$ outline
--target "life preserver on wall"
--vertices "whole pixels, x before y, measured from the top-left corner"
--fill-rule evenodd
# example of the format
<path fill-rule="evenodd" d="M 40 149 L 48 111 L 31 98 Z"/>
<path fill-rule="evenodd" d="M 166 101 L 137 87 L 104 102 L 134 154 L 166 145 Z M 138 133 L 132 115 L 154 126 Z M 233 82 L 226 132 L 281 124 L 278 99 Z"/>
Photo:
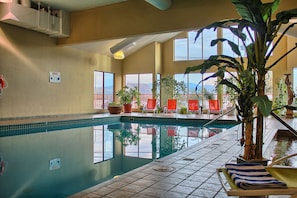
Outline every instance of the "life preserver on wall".
<path fill-rule="evenodd" d="M 0 97 L 3 93 L 3 90 L 7 88 L 8 86 L 8 84 L 6 80 L 2 74 L 0 77 Z"/>

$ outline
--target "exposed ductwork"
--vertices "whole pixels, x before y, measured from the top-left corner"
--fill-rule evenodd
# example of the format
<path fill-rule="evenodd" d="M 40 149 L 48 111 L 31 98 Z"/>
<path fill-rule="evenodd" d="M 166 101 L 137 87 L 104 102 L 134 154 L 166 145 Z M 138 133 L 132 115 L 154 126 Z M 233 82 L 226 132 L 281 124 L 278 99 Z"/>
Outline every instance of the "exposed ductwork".
<path fill-rule="evenodd" d="M 147 2 L 160 10 L 165 10 L 169 8 L 170 8 L 171 4 L 172 4 L 172 0 L 144 0 Z"/>
<path fill-rule="evenodd" d="M 132 38 L 128 38 L 118 43 L 112 47 L 110 48 L 110 52 L 113 54 L 115 59 L 123 59 L 125 56 L 124 51 L 129 49 L 130 48 L 135 46 L 136 45 L 135 42 L 136 41 L 142 37 L 130 37 Z"/>
<path fill-rule="evenodd" d="M 0 3 L 0 21 L 21 27 L 29 29 L 47 34 L 53 37 L 68 37 L 70 34 L 69 20 L 70 21 L 69 15 L 67 12 L 60 10 L 50 10 L 48 7 L 48 10 L 40 9 L 35 9 L 15 3 Z"/>

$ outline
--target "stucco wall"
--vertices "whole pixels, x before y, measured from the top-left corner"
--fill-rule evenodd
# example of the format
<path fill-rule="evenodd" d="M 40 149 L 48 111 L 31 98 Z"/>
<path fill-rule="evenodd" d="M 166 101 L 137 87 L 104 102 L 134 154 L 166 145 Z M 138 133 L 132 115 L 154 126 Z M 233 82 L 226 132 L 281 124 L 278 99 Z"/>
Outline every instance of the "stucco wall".
<path fill-rule="evenodd" d="M 111 71 L 116 73 L 116 75 L 121 75 L 121 62 L 112 59 L 108 57 L 56 45 L 56 39 L 51 38 L 44 34 L 5 24 L 0 23 L 0 74 L 3 74 L 8 83 L 8 88 L 4 90 L 0 98 L 0 118 L 7 118 L 50 115 L 65 114 L 73 114 L 94 113 L 93 104 L 93 70 L 104 71 Z M 49 72 L 53 71 L 61 73 L 61 83 L 49 83 Z M 116 86 L 120 86 L 122 82 L 116 82 Z"/>

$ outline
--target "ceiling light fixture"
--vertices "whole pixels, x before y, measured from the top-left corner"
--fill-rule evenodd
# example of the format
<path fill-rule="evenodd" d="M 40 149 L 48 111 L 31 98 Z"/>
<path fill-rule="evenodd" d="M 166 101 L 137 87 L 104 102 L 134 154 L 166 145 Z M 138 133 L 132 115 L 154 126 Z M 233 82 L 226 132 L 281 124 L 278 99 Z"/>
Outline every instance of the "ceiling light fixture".
<path fill-rule="evenodd" d="M 121 60 L 125 58 L 125 55 L 123 51 L 121 50 L 117 51 L 117 52 L 113 54 L 114 59 Z"/>

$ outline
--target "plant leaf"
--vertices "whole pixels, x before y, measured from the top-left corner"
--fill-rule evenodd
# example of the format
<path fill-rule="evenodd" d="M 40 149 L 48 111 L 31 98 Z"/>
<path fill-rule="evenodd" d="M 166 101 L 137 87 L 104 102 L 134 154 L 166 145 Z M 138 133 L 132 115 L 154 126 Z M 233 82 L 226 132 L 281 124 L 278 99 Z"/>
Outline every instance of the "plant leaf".
<path fill-rule="evenodd" d="M 264 96 L 255 96 L 251 98 L 252 102 L 254 102 L 256 104 L 263 116 L 267 116 L 271 114 L 272 106 L 272 101 L 270 101 L 266 95 Z"/>
<path fill-rule="evenodd" d="M 260 24 L 264 24 L 263 17 L 262 19 L 262 14 L 260 8 L 261 8 L 263 4 L 262 4 L 261 0 L 232 0 L 232 2 L 235 6 L 238 13 L 242 18 L 253 23 Z"/>
<path fill-rule="evenodd" d="M 239 56 L 241 56 L 241 53 L 239 49 L 239 46 L 235 43 L 227 39 L 221 38 L 217 39 L 211 41 L 211 46 L 213 46 L 217 44 L 219 42 L 224 42 L 226 41 L 231 48 L 234 53 Z"/>
<path fill-rule="evenodd" d="M 297 17 L 297 9 L 293 9 L 291 10 L 283 11 L 278 13 L 276 16 L 277 21 L 281 23 L 286 24 L 290 21 L 289 20 L 295 17 Z"/>

